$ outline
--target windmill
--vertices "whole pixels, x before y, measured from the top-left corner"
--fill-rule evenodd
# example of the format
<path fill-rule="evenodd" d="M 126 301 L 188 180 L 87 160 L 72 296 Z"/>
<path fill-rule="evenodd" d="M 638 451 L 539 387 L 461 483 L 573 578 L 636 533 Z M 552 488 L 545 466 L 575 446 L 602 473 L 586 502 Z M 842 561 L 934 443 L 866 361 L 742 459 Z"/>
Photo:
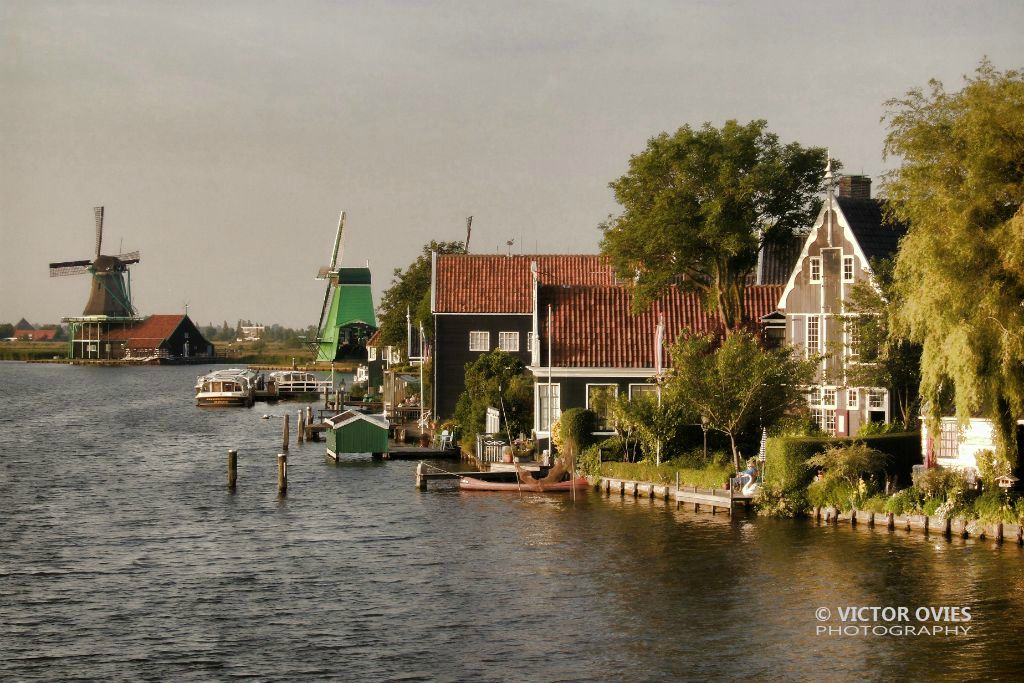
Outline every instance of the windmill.
<path fill-rule="evenodd" d="M 342 210 L 339 221 L 329 266 L 321 267 L 316 276 L 316 280 L 327 281 L 321 313 L 317 328 L 317 337 L 313 345 L 316 351 L 316 362 L 331 362 L 348 358 L 360 358 L 365 356 L 365 342 L 371 332 L 376 328 L 369 268 L 345 268 L 341 266 L 342 244 L 346 215 Z"/>
<path fill-rule="evenodd" d="M 94 259 L 49 263 L 50 276 L 55 277 L 91 273 L 92 279 L 90 295 L 82 315 L 84 317 L 132 318 L 136 315 L 131 300 L 130 277 L 128 266 L 140 262 L 140 255 L 138 251 L 120 254 L 116 256 L 101 255 L 102 246 L 104 207 L 94 207 L 96 230 L 95 254 Z"/>

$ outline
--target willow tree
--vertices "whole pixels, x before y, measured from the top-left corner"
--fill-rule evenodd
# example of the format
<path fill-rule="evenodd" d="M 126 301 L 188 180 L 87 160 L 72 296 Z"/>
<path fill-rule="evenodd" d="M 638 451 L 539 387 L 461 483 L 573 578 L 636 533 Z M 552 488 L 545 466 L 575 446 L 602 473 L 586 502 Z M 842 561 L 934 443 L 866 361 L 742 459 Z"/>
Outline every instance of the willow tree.
<path fill-rule="evenodd" d="M 960 420 L 982 413 L 992 418 L 996 428 L 1002 469 L 1009 469 L 1016 461 L 1016 421 L 1024 417 L 1024 74 L 1014 70 L 999 72 L 985 59 L 959 92 L 948 93 L 940 81 L 930 81 L 928 90 L 916 89 L 887 102 L 885 155 L 902 157 L 902 166 L 888 174 L 884 185 L 893 215 L 910 226 L 897 257 L 895 284 L 902 302 L 894 316 L 897 329 L 922 345 L 921 393 L 932 429 L 937 430 L 944 395 L 950 395 Z"/>
<path fill-rule="evenodd" d="M 764 119 L 742 125 L 731 119 L 720 129 L 706 123 L 698 130 L 685 125 L 672 135 L 664 133 L 650 139 L 644 151 L 630 158 L 628 173 L 609 184 L 624 212 L 603 223 L 602 253 L 609 255 L 617 274 L 636 281 L 634 305 L 641 310 L 673 284 L 701 294 L 709 310 L 715 310 L 727 335 L 743 326 L 745 278 L 756 266 L 759 249 L 765 242 L 784 239 L 796 230 L 810 226 L 820 207 L 826 150 L 816 147 L 805 148 L 796 143 L 782 145 L 776 135 L 767 131 Z"/>

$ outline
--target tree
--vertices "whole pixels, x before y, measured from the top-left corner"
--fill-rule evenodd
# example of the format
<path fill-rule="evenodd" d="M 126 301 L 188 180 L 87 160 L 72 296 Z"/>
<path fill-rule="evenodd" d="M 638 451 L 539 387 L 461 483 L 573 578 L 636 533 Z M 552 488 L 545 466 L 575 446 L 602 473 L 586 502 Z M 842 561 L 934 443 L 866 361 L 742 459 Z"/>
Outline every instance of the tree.
<path fill-rule="evenodd" d="M 684 412 L 694 414 L 705 420 L 709 429 L 723 433 L 729 438 L 735 467 L 739 471 L 742 459 L 736 441 L 745 432 L 771 426 L 787 412 L 806 409 L 803 387 L 811 383 L 817 366 L 817 359 L 799 359 L 789 348 L 762 350 L 752 334 L 741 332 L 725 338 L 717 349 L 717 339 L 712 336 L 686 336 L 679 338 L 670 350 L 674 365 L 665 384 L 663 400 L 678 404 Z"/>
<path fill-rule="evenodd" d="M 916 89 L 887 102 L 885 155 L 902 157 L 902 165 L 887 175 L 884 186 L 892 216 L 910 225 L 897 256 L 894 285 L 902 301 L 893 318 L 897 332 L 922 345 L 920 389 L 933 435 L 937 434 L 943 394 L 950 394 L 960 420 L 985 413 L 995 422 L 1000 457 L 1013 464 L 1016 458 L 1016 421 L 1024 417 L 1024 252 L 1024 72 L 998 71 L 985 59 L 959 92 L 947 93 L 940 81 L 931 80 L 927 91 Z"/>
<path fill-rule="evenodd" d="M 466 365 L 465 390 L 458 399 L 455 410 L 455 418 L 465 435 L 484 433 L 486 425 L 486 409 L 491 407 L 502 411 L 502 425 L 510 439 L 521 432 L 529 434 L 533 421 L 533 381 L 522 362 L 517 357 L 499 350 L 481 355 L 475 362 Z"/>
<path fill-rule="evenodd" d="M 394 269 L 391 286 L 383 293 L 378 312 L 379 329 L 382 344 L 404 348 L 406 343 L 406 321 L 407 310 L 411 313 L 413 326 L 418 327 L 421 323 L 428 337 L 432 336 L 433 327 L 431 323 L 430 297 L 431 275 L 431 252 L 442 254 L 458 254 L 465 253 L 464 243 L 460 241 L 450 242 L 431 241 L 423 247 L 421 254 L 404 270 Z"/>
<path fill-rule="evenodd" d="M 609 256 L 618 275 L 636 280 L 634 306 L 641 310 L 673 284 L 702 295 L 709 310 L 715 310 L 727 335 L 743 326 L 745 278 L 755 266 L 762 243 L 784 239 L 796 229 L 808 227 L 819 210 L 826 150 L 815 147 L 805 148 L 794 142 L 783 146 L 762 119 L 742 125 L 731 119 L 720 130 L 707 123 L 697 130 L 685 125 L 672 135 L 664 133 L 650 139 L 644 151 L 630 158 L 628 173 L 609 184 L 624 212 L 602 224 L 601 252 Z"/>
<path fill-rule="evenodd" d="M 0 324 L 0 339 L 3 339 L 13 337 L 15 329 L 13 324 L 9 323 Z"/>
<path fill-rule="evenodd" d="M 832 383 L 854 387 L 889 387 L 902 426 L 912 432 L 919 415 L 920 404 L 919 397 L 921 347 L 892 331 L 891 319 L 900 305 L 899 294 L 893 287 L 893 271 L 895 262 L 892 258 L 872 261 L 873 282 L 860 281 L 852 286 L 844 302 L 844 314 L 841 318 L 851 340 L 850 362 L 840 365 L 839 376 L 831 378 Z M 842 355 L 842 342 L 830 346 L 830 353 Z"/>

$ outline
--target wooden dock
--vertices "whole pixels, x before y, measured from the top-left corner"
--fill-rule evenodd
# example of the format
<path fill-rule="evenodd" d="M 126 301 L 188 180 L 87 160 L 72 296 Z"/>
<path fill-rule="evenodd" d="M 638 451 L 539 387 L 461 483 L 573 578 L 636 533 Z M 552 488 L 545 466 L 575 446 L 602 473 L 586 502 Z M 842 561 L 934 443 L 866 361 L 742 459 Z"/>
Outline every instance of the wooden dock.
<path fill-rule="evenodd" d="M 499 482 L 517 482 L 517 475 L 515 471 L 480 471 L 450 472 L 431 467 L 422 462 L 417 466 L 416 473 L 415 485 L 418 490 L 426 491 L 429 481 L 456 481 L 463 477 L 470 477 L 484 481 Z"/>
<path fill-rule="evenodd" d="M 613 478 L 602 478 L 597 487 L 607 495 L 617 494 L 623 497 L 629 495 L 635 498 L 660 499 L 666 501 L 674 500 L 677 504 L 692 504 L 695 512 L 701 511 L 702 507 L 713 514 L 720 510 L 728 511 L 730 515 L 738 507 L 749 508 L 753 498 L 725 489 L 704 489 L 694 486 L 683 486 L 677 487 L 672 485 Z"/>

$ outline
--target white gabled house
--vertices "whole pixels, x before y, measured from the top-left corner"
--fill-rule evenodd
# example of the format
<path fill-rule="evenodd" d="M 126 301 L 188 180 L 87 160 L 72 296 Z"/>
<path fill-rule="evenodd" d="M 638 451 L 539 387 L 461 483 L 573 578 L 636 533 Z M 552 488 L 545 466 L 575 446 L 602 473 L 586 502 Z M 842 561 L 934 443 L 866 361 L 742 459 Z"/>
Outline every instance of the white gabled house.
<path fill-rule="evenodd" d="M 827 199 L 807 237 L 778 304 L 785 326 L 785 341 L 806 355 L 823 354 L 817 382 L 808 395 L 812 414 L 824 432 L 838 436 L 853 435 L 867 422 L 890 422 L 892 414 L 888 388 L 849 386 L 845 384 L 845 367 L 857 360 L 857 342 L 853 330 L 847 330 L 842 319 L 845 301 L 853 285 L 862 281 L 873 281 L 871 260 L 892 257 L 906 228 L 887 223 L 879 201 L 871 197 L 871 179 L 864 176 L 841 176 L 837 193 L 832 190 L 831 163 L 825 174 L 829 187 Z M 827 352 L 842 348 L 840 354 Z"/>

